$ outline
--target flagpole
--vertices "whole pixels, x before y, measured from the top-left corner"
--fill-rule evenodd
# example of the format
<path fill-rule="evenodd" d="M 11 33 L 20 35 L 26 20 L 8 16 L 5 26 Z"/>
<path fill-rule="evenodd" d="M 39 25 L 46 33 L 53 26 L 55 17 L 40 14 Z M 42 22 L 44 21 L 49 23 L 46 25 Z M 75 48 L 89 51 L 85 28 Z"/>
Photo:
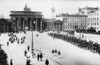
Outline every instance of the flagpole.
<path fill-rule="evenodd" d="M 54 21 L 54 16 L 55 8 L 53 7 L 51 9 L 52 13 L 53 23 Z M 53 24 L 53 26 L 54 26 L 54 25 Z M 54 29 L 53 30 L 54 32 Z"/>

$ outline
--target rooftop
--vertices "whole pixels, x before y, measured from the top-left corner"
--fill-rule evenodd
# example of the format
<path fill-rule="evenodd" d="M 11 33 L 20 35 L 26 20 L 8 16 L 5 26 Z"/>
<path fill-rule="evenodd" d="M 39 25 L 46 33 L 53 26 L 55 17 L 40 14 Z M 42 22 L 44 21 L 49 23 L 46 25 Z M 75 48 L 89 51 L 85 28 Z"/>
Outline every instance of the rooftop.
<path fill-rule="evenodd" d="M 88 7 L 80 8 L 78 9 L 83 9 L 94 10 L 99 10 L 99 7 L 90 7 L 86 6 Z"/>
<path fill-rule="evenodd" d="M 8 19 L 0 18 L 0 24 L 5 24 L 10 23 Z"/>
<path fill-rule="evenodd" d="M 19 15 L 19 16 L 22 15 L 26 16 L 29 15 L 27 16 L 38 15 L 42 15 L 42 12 L 35 11 L 31 11 L 31 8 L 27 7 L 27 4 L 26 4 L 23 11 L 10 11 L 11 15 L 10 13 L 10 16 Z"/>
<path fill-rule="evenodd" d="M 58 17 L 87 17 L 87 15 L 83 15 L 77 14 L 70 14 L 66 13 L 68 14 L 62 14 L 55 16 Z"/>

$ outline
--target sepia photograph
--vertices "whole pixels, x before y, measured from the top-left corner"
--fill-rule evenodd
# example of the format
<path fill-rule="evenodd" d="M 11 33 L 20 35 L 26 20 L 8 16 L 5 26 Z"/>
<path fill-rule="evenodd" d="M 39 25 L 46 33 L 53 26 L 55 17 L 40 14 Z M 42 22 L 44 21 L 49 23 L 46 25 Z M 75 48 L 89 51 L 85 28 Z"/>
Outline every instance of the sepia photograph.
<path fill-rule="evenodd" d="M 100 0 L 0 0 L 0 65 L 100 65 Z"/>

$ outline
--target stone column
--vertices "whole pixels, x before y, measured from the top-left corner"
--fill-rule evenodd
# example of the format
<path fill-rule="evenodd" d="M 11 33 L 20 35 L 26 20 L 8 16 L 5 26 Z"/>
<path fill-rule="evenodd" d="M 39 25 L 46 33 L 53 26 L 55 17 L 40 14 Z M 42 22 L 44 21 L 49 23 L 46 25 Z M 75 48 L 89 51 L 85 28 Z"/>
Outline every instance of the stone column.
<path fill-rule="evenodd" d="M 7 29 L 6 29 L 8 33 L 8 23 L 6 26 Z"/>
<path fill-rule="evenodd" d="M 15 23 L 16 27 L 15 27 L 17 31 L 17 18 L 15 18 Z"/>
<path fill-rule="evenodd" d="M 37 24 L 38 18 L 36 18 L 35 27 L 36 32 L 37 30 Z"/>
<path fill-rule="evenodd" d="M 30 20 L 30 32 L 32 29 L 32 17 Z"/>
<path fill-rule="evenodd" d="M 25 30 L 25 26 L 24 21 L 25 23 L 24 17 L 22 20 L 23 26 L 23 30 Z"/>
<path fill-rule="evenodd" d="M 59 31 L 61 31 L 60 27 L 60 23 L 59 26 Z"/>
<path fill-rule="evenodd" d="M 19 31 L 19 22 L 18 17 L 16 23 L 17 21 L 17 31 Z"/>
<path fill-rule="evenodd" d="M 42 17 L 41 19 L 41 32 L 42 30 Z"/>
<path fill-rule="evenodd" d="M 60 23 L 59 25 L 59 33 L 60 31 Z"/>
<path fill-rule="evenodd" d="M 21 28 L 21 20 L 22 19 L 18 18 L 18 28 L 22 29 Z"/>
<path fill-rule="evenodd" d="M 5 31 L 5 23 L 4 25 L 4 33 Z"/>
<path fill-rule="evenodd" d="M 7 32 L 9 32 L 9 27 L 7 23 Z"/>

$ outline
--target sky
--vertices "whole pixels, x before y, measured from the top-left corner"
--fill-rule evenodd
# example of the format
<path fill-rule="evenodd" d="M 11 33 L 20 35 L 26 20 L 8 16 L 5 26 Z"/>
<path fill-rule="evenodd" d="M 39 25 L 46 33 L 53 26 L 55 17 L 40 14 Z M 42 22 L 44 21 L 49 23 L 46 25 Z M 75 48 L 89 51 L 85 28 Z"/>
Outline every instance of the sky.
<path fill-rule="evenodd" d="M 100 7 L 100 0 L 0 0 L 0 17 L 2 17 L 2 14 L 4 18 L 10 18 L 9 13 L 10 15 L 10 11 L 22 11 L 25 5 L 26 2 L 27 4 L 27 6 L 31 8 L 32 11 L 37 11 L 42 12 L 43 16 L 43 17 L 48 18 L 52 18 L 52 13 L 51 8 L 54 7 L 55 9 L 55 15 L 63 13 L 69 13 L 73 14 L 78 12 L 78 8 L 81 7 L 79 8 L 83 7 L 82 8 L 87 6 L 90 7 Z"/>

